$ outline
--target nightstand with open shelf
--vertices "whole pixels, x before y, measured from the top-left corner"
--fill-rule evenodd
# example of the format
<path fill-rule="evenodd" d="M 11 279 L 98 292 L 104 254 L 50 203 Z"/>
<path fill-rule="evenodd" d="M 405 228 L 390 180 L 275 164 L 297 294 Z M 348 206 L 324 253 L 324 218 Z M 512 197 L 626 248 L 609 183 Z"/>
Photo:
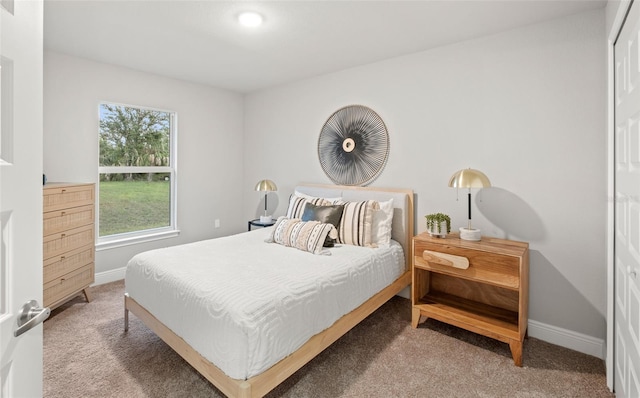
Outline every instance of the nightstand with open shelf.
<path fill-rule="evenodd" d="M 417 328 L 422 316 L 436 319 L 509 344 L 514 362 L 517 366 L 522 366 L 522 348 L 528 321 L 528 307 L 529 263 L 528 243 L 494 238 L 483 237 L 481 241 L 464 241 L 454 234 L 442 239 L 424 233 L 413 237 L 412 254 L 412 327 Z"/>

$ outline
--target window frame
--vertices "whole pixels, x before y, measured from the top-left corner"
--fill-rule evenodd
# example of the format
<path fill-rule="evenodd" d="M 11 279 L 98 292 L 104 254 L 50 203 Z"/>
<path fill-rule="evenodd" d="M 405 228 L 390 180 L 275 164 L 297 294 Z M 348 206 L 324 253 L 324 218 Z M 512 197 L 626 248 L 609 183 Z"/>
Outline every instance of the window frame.
<path fill-rule="evenodd" d="M 146 110 L 169 113 L 169 166 L 100 166 L 100 148 L 98 144 L 98 165 L 95 212 L 96 222 L 96 251 L 174 237 L 180 234 L 177 222 L 177 207 L 178 199 L 177 190 L 178 186 L 177 149 L 178 144 L 177 113 L 170 110 L 105 101 L 98 103 L 98 140 L 100 135 L 99 123 L 101 119 L 100 110 L 103 105 L 111 105 Z M 168 226 L 101 236 L 99 231 L 100 201 L 100 175 L 105 174 L 118 174 L 121 173 L 169 173 L 170 191 L 170 213 Z"/>

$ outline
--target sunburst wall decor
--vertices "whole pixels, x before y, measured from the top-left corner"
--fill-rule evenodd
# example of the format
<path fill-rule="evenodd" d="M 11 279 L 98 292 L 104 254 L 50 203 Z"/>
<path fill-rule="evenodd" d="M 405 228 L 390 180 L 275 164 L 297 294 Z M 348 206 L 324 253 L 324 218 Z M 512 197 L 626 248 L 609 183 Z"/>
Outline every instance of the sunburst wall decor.
<path fill-rule="evenodd" d="M 373 181 L 382 171 L 386 163 L 389 152 L 389 139 L 387 129 L 383 121 L 378 114 L 368 107 L 357 105 L 342 107 L 332 114 L 325 123 L 321 130 L 318 142 L 318 155 L 321 166 L 326 174 L 334 183 L 342 185 L 366 185 Z"/>

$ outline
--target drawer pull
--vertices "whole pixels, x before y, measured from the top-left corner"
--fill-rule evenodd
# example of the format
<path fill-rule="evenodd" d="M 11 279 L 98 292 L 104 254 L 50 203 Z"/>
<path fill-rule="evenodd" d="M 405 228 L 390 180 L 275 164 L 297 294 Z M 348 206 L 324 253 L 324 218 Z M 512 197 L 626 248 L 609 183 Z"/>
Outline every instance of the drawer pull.
<path fill-rule="evenodd" d="M 61 238 L 67 237 L 66 236 L 66 235 L 67 234 L 63 233 L 61 234 Z"/>
<path fill-rule="evenodd" d="M 465 257 L 454 255 L 436 252 L 428 250 L 423 250 L 423 257 L 426 261 L 437 264 L 441 265 L 448 266 L 460 269 L 467 269 L 469 266 L 469 260 Z"/>
<path fill-rule="evenodd" d="M 62 255 L 64 256 L 60 256 L 60 260 L 65 260 L 66 256 Z"/>

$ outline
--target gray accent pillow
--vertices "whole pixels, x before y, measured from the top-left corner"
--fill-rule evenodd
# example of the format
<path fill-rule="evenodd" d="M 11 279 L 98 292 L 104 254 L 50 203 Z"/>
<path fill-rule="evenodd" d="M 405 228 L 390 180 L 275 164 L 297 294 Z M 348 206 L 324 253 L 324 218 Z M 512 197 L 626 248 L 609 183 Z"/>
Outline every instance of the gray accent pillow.
<path fill-rule="evenodd" d="M 339 205 L 319 206 L 312 204 L 314 203 L 307 202 L 300 220 L 305 221 L 318 221 L 325 223 L 331 224 L 337 229 L 340 223 L 344 209 L 344 205 Z M 328 236 L 327 236 L 323 245 L 323 247 L 333 247 L 335 240 Z"/>

